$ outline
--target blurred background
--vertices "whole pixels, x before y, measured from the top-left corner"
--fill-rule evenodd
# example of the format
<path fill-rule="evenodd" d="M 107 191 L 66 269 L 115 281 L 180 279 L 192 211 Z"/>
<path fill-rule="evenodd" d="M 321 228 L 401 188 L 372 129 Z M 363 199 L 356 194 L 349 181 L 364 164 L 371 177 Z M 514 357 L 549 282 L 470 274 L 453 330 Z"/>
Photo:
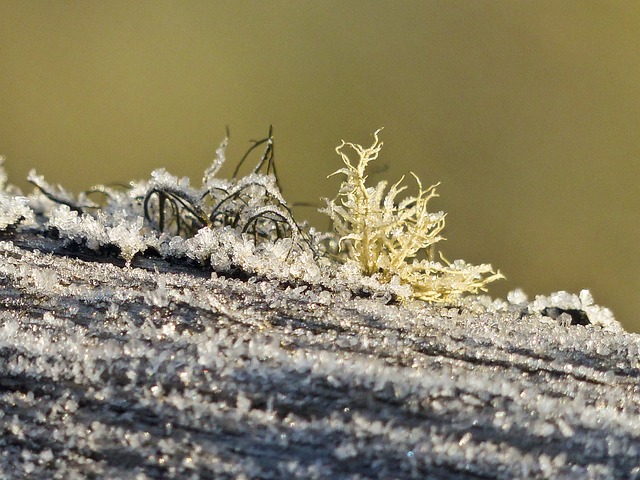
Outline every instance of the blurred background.
<path fill-rule="evenodd" d="M 148 178 L 150 171 L 161 166 L 198 184 L 228 126 L 232 134 L 224 176 L 229 174 L 252 140 L 262 138 L 273 124 L 277 164 L 286 199 L 311 202 L 335 195 L 340 179 L 325 177 L 341 166 L 333 148 L 343 139 L 369 145 L 374 131 L 381 126 L 385 145 L 379 163 L 388 169 L 370 178 L 395 180 L 412 170 L 427 184 L 442 182 L 433 209 L 447 211 L 447 240 L 441 248 L 447 258 L 491 263 L 508 277 L 490 288 L 495 297 L 519 286 L 530 295 L 590 288 L 598 304 L 608 306 L 628 330 L 640 331 L 640 3 L 632 1 L 354 1 L 103 1 L 0 1 L 0 148 L 12 183 L 31 191 L 25 179 L 30 168 L 76 192 L 96 184 Z M 299 207 L 295 215 L 325 229 L 328 220 L 312 208 Z"/>

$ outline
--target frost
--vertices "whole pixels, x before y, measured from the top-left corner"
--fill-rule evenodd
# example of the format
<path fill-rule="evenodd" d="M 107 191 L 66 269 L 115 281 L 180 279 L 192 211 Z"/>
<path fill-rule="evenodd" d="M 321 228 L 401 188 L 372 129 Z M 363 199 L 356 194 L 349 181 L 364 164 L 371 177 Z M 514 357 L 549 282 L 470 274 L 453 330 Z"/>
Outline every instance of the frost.
<path fill-rule="evenodd" d="M 102 246 L 107 244 L 109 240 L 105 225 L 97 219 L 87 214 L 80 214 L 76 211 L 71 209 L 67 204 L 57 205 L 48 212 L 49 217 L 48 226 L 57 229 L 62 236 L 71 240 L 86 243 L 87 247 L 93 250 L 97 250 Z"/>
<path fill-rule="evenodd" d="M 116 219 L 116 225 L 109 225 L 110 221 L 106 219 L 104 214 L 99 214 L 96 219 L 90 215 L 71 210 L 68 205 L 57 205 L 49 213 L 48 226 L 56 229 L 64 237 L 77 242 L 86 244 L 87 247 L 93 250 L 98 250 L 105 245 L 114 245 L 118 247 L 121 255 L 129 265 L 136 253 L 146 250 L 147 244 L 141 233 L 143 226 L 143 220 L 140 216 L 134 221 L 130 221 L 124 218 Z"/>
<path fill-rule="evenodd" d="M 34 216 L 33 212 L 29 207 L 27 198 L 17 194 L 17 190 L 12 187 L 7 185 L 7 176 L 3 166 L 4 161 L 4 157 L 0 157 L 0 230 L 4 230 L 11 226 L 21 223 L 34 223 Z"/>
<path fill-rule="evenodd" d="M 229 136 L 227 135 L 221 143 L 216 151 L 216 157 L 210 167 L 205 172 L 203 179 L 203 185 L 210 191 L 219 187 L 219 180 L 216 176 L 218 172 L 226 160 L 225 152 L 229 141 Z"/>
<path fill-rule="evenodd" d="M 29 208 L 28 201 L 26 197 L 10 195 L 0 191 L 0 230 L 5 230 L 7 227 L 15 225 L 22 222 L 25 223 L 32 223 L 34 219 L 33 211 Z"/>
<path fill-rule="evenodd" d="M 507 294 L 507 299 L 509 303 L 516 305 L 522 305 L 528 303 L 528 297 L 523 290 L 519 288 L 511 291 Z"/>
<path fill-rule="evenodd" d="M 617 333 L 624 330 L 609 309 L 595 304 L 591 292 L 584 288 L 578 295 L 563 291 L 555 292 L 548 296 L 540 295 L 536 296 L 534 301 L 529 305 L 528 309 L 530 313 L 536 312 L 545 314 L 557 319 L 563 318 L 571 324 L 574 315 L 587 316 L 589 324 Z"/>
<path fill-rule="evenodd" d="M 274 253 L 277 261 L 286 263 L 291 257 L 291 264 L 305 260 L 314 264 L 310 267 L 298 265 L 292 269 L 300 272 L 316 270 L 314 256 L 320 246 L 314 235 L 304 233 L 293 218 L 275 178 L 272 156 L 272 138 L 268 138 L 267 151 L 253 172 L 239 179 L 225 180 L 214 177 L 225 160 L 225 150 L 229 140 L 227 136 L 216 152 L 216 159 L 206 171 L 200 188 L 191 188 L 189 178 L 177 178 L 163 169 L 154 170 L 149 181 L 133 182 L 124 190 L 98 185 L 76 198 L 61 187 L 52 186 L 33 170 L 27 179 L 38 188 L 27 200 L 19 197 L 6 197 L 13 203 L 0 203 L 4 217 L 0 216 L 0 223 L 12 224 L 29 213 L 33 216 L 26 203 L 47 221 L 45 226 L 54 230 L 62 237 L 96 251 L 106 246 L 115 246 L 128 265 L 136 255 L 151 248 L 166 256 L 191 258 L 203 264 L 212 263 L 217 270 L 233 266 L 247 268 L 254 272 L 270 272 L 280 270 L 271 266 L 262 269 L 262 260 L 266 260 L 269 253 Z M 106 201 L 101 205 L 89 199 L 88 195 L 101 194 Z M 269 252 L 269 246 L 262 247 L 263 253 L 256 250 L 262 242 L 274 246 L 275 250 Z M 287 245 L 286 253 L 281 249 Z"/>
<path fill-rule="evenodd" d="M 128 265 L 137 253 L 144 253 L 147 247 L 147 243 L 142 233 L 143 227 L 143 218 L 139 217 L 133 222 L 123 220 L 113 227 L 107 227 L 107 233 L 110 243 L 115 245 L 120 249 L 120 253 Z"/>

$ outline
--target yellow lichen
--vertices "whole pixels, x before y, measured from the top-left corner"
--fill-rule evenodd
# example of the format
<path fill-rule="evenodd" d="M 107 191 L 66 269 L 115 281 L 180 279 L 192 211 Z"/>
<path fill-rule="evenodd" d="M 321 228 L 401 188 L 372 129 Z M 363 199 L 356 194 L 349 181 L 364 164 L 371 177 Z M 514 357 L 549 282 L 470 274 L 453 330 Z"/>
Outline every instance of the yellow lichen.
<path fill-rule="evenodd" d="M 437 195 L 436 184 L 424 189 L 418 177 L 412 173 L 418 188 L 418 196 L 409 196 L 396 203 L 396 197 L 407 188 L 401 185 L 404 177 L 387 190 L 387 182 L 381 181 L 374 188 L 366 185 L 367 176 L 365 171 L 369 163 L 377 158 L 383 144 L 378 138 L 379 129 L 374 135 L 374 143 L 368 148 L 344 141 L 335 149 L 346 165 L 331 175 L 341 174 L 345 176 L 336 199 L 329 201 L 324 211 L 332 220 L 335 233 L 338 239 L 339 257 L 343 262 L 355 262 L 363 275 L 375 276 L 382 282 L 390 282 L 395 276 L 403 283 L 411 286 L 414 298 L 432 302 L 453 303 L 464 293 L 476 293 L 481 290 L 485 292 L 487 283 L 504 277 L 487 264 L 471 265 L 459 259 L 450 264 L 441 256 L 442 263 L 435 260 L 435 244 L 444 238 L 440 234 L 446 224 L 444 212 L 430 213 L 427 209 L 428 201 Z M 357 165 L 353 164 L 344 150 L 346 146 L 352 148 L 359 157 Z"/>

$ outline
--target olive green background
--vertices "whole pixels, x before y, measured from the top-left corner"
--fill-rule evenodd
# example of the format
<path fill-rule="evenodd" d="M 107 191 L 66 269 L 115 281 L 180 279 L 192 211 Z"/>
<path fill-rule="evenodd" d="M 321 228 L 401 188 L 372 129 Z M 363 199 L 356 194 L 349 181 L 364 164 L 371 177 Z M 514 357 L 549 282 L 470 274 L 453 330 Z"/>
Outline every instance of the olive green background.
<path fill-rule="evenodd" d="M 640 331 L 640 199 L 640 1 L 388 1 L 248 2 L 176 2 L 0 1 L 0 145 L 12 183 L 28 188 L 24 179 L 30 168 L 77 192 L 96 184 L 145 178 L 158 166 L 199 181 L 228 125 L 231 130 L 230 163 L 235 163 L 253 138 L 262 138 L 274 124 L 277 163 L 286 198 L 292 201 L 314 201 L 335 195 L 339 180 L 325 177 L 341 165 L 334 149 L 342 138 L 367 145 L 380 126 L 385 144 L 379 164 L 389 167 L 370 180 L 395 179 L 412 170 L 427 184 L 442 182 L 434 208 L 448 212 L 447 241 L 441 246 L 447 258 L 491 263 L 508 277 L 490 290 L 497 297 L 520 285 L 530 296 L 560 290 L 591 289 L 598 304 L 609 306 L 628 329 Z M 327 220 L 310 208 L 297 208 L 296 214 L 324 228 Z"/>

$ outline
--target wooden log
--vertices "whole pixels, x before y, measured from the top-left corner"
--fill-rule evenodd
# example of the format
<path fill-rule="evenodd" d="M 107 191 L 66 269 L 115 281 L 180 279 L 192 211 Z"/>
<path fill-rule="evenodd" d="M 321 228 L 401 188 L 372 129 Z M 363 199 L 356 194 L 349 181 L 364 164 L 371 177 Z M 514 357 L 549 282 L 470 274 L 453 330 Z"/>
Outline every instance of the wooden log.
<path fill-rule="evenodd" d="M 310 285 L 298 285 L 221 273 L 150 257 L 136 258 L 130 268 L 118 259 L 77 249 L 58 240 L 25 232 L 4 234 L 0 248 L 0 469 L 6 478 L 415 478 L 450 479 L 575 478 L 640 478 L 639 357 L 640 344 L 638 335 L 557 321 L 515 306 L 496 306 L 481 300 L 456 309 L 419 304 L 404 307 Z"/>

